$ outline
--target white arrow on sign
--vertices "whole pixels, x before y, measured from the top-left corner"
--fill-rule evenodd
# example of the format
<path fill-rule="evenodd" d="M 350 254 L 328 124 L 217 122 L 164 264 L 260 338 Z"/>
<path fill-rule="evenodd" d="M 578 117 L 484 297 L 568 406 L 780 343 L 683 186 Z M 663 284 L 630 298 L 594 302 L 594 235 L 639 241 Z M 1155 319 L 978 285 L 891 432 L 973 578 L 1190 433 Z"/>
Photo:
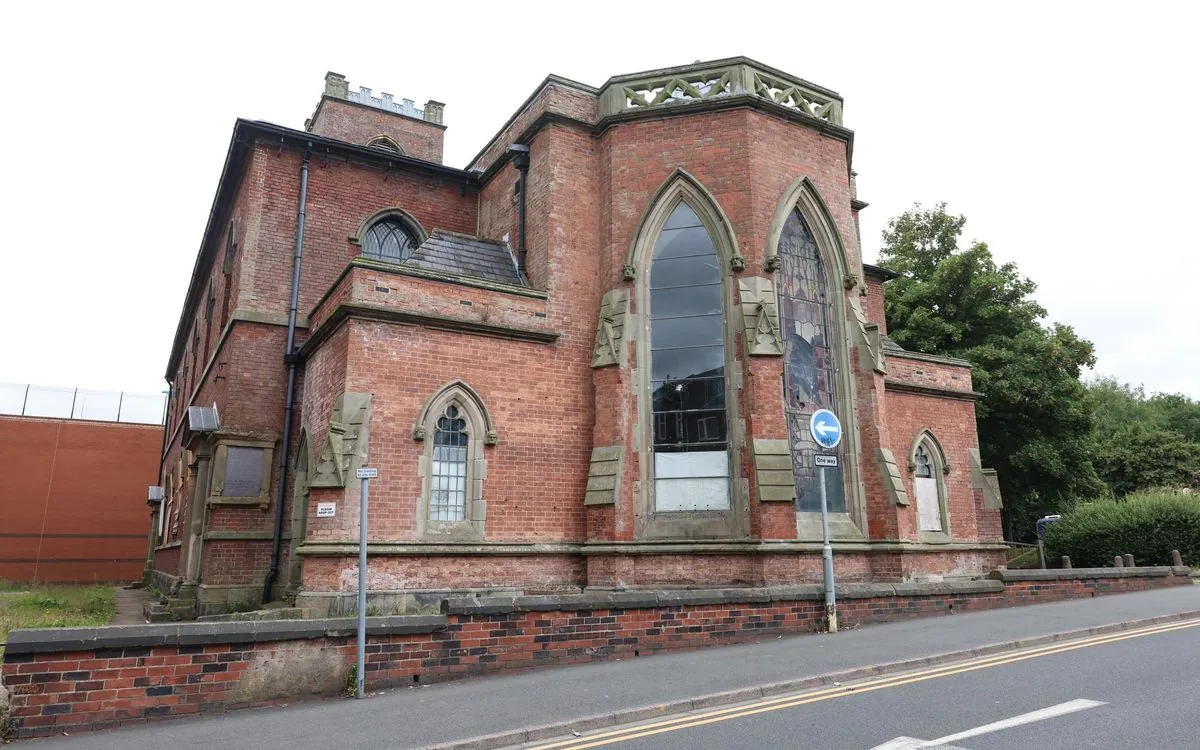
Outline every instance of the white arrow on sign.
<path fill-rule="evenodd" d="M 824 437 L 830 434 L 836 434 L 840 432 L 840 427 L 834 425 L 823 423 L 818 423 L 814 426 L 814 430 L 821 436 Z"/>

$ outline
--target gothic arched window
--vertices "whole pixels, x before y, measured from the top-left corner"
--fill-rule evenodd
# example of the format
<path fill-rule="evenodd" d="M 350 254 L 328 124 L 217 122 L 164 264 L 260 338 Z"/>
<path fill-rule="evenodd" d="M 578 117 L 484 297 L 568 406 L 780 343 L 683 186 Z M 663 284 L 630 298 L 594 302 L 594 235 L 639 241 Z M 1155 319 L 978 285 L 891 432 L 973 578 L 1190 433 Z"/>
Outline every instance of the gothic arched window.
<path fill-rule="evenodd" d="M 949 541 L 950 533 L 948 514 L 948 495 L 944 477 L 946 470 L 946 462 L 940 447 L 935 438 L 927 431 L 922 431 L 915 442 L 910 461 L 910 468 L 913 474 L 913 487 L 917 508 L 917 526 L 919 540 L 927 542 Z"/>
<path fill-rule="evenodd" d="M 730 468 L 725 370 L 726 357 L 722 266 L 711 235 L 694 210 L 681 200 L 666 221 L 655 243 L 648 276 L 650 403 L 653 443 L 651 468 L 653 479 L 653 508 L 655 512 L 722 510 L 730 509 Z"/>
<path fill-rule="evenodd" d="M 427 402 L 413 429 L 414 439 L 425 443 L 419 466 L 422 487 L 417 517 L 417 535 L 427 538 L 456 539 L 481 539 L 484 534 L 486 507 L 483 494 L 487 463 L 483 446 L 496 444 L 498 436 L 481 399 L 465 382 L 457 380 L 444 385 Z"/>
<path fill-rule="evenodd" d="M 362 241 L 363 253 L 364 257 L 393 262 L 402 262 L 408 258 L 419 243 L 410 229 L 398 219 L 393 217 L 386 217 L 376 222 L 366 231 Z"/>
<path fill-rule="evenodd" d="M 812 412 L 824 408 L 839 414 L 844 424 L 852 424 L 839 400 L 838 360 L 835 340 L 838 334 L 831 321 L 830 308 L 831 293 L 824 264 L 815 237 L 799 211 L 793 209 L 784 224 L 778 246 L 778 300 L 784 347 L 785 412 L 788 423 L 797 493 L 797 509 L 801 512 L 821 512 L 821 498 L 812 456 L 819 451 L 808 427 Z M 847 513 L 843 459 L 836 468 L 825 469 L 828 510 L 832 513 Z M 833 452 L 844 453 L 845 442 Z"/>
<path fill-rule="evenodd" d="M 465 419 L 460 416 L 458 407 L 453 403 L 447 405 L 436 425 L 433 444 L 433 458 L 431 468 L 431 493 L 429 511 L 429 520 L 456 522 L 465 520 L 467 507 L 468 453 L 469 437 Z"/>

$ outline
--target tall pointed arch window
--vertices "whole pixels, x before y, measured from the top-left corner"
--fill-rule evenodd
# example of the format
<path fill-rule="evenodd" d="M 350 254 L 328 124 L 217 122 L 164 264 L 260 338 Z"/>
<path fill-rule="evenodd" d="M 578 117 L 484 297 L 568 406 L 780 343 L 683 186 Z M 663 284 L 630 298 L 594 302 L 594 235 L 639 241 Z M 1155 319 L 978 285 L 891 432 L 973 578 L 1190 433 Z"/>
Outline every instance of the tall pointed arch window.
<path fill-rule="evenodd" d="M 484 446 L 497 444 L 498 436 L 482 400 L 464 381 L 457 380 L 444 385 L 427 402 L 413 428 L 413 439 L 425 443 L 418 469 L 423 481 L 417 519 L 418 536 L 431 539 L 479 539 L 484 537 L 487 504 L 483 498 L 487 468 Z"/>
<path fill-rule="evenodd" d="M 458 406 L 454 403 L 449 403 L 436 424 L 433 446 L 432 481 L 429 518 L 433 521 L 457 522 L 466 520 L 468 466 L 467 451 L 469 443 L 466 420 L 460 415 Z"/>
<path fill-rule="evenodd" d="M 947 465 L 939 443 L 928 430 L 921 432 L 915 441 L 910 460 L 910 469 L 913 475 L 913 487 L 917 508 L 917 525 L 919 539 L 924 542 L 950 542 L 950 530 L 948 514 L 948 495 L 945 480 Z"/>
<path fill-rule="evenodd" d="M 798 210 L 792 210 L 783 226 L 778 245 L 778 300 L 784 347 L 784 396 L 797 496 L 797 510 L 801 512 L 821 512 L 820 488 L 813 457 L 819 449 L 808 428 L 812 413 L 819 409 L 829 409 L 840 415 L 844 424 L 850 424 L 849 416 L 840 407 L 839 394 L 838 360 L 834 342 L 838 332 L 831 321 L 831 294 L 826 272 L 815 237 Z M 840 460 L 837 468 L 824 469 L 828 510 L 832 513 L 847 513 L 844 471 L 845 460 Z M 843 453 L 846 442 L 833 452 Z"/>
<path fill-rule="evenodd" d="M 673 210 L 655 242 L 648 277 L 650 401 L 652 440 L 653 509 L 657 512 L 723 510 L 730 509 L 730 468 L 725 368 L 726 357 L 722 267 L 712 237 L 694 210 L 683 200 Z"/>

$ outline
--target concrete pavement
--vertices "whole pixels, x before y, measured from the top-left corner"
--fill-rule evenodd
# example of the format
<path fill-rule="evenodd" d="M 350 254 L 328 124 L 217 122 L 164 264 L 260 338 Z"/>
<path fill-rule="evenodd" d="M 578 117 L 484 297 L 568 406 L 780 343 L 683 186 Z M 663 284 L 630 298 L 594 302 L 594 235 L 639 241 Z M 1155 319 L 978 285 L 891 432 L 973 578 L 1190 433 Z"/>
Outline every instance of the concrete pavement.
<path fill-rule="evenodd" d="M 143 725 L 80 735 L 36 740 L 37 747 L 107 750 L 159 750 L 165 742 L 176 748 L 251 746 L 264 750 L 335 746 L 342 748 L 495 747 L 713 705 L 725 704 L 817 685 L 1053 641 L 1065 636 L 1117 630 L 1129 622 L 1200 615 L 1200 586 L 1182 586 L 1169 589 L 907 621 L 826 635 L 780 637 L 756 643 L 488 677 L 389 691 L 361 701 L 333 700 Z M 488 742 L 466 742 L 490 734 Z"/>

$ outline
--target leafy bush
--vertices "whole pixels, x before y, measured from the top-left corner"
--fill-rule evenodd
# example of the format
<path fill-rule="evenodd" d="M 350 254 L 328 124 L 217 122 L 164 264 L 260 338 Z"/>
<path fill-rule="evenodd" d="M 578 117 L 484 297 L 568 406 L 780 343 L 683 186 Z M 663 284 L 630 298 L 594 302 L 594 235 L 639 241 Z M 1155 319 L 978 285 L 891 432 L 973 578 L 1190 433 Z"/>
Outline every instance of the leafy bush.
<path fill-rule="evenodd" d="M 1099 567 L 1111 565 L 1115 555 L 1133 554 L 1138 565 L 1165 565 L 1171 562 L 1171 550 L 1180 550 L 1185 564 L 1200 565 L 1200 495 L 1167 490 L 1156 490 L 1130 495 L 1120 501 L 1102 501 L 1080 504 L 1047 529 L 1046 541 L 1047 555 L 1052 559 L 1068 554 L 1074 565 L 1082 567 Z"/>

